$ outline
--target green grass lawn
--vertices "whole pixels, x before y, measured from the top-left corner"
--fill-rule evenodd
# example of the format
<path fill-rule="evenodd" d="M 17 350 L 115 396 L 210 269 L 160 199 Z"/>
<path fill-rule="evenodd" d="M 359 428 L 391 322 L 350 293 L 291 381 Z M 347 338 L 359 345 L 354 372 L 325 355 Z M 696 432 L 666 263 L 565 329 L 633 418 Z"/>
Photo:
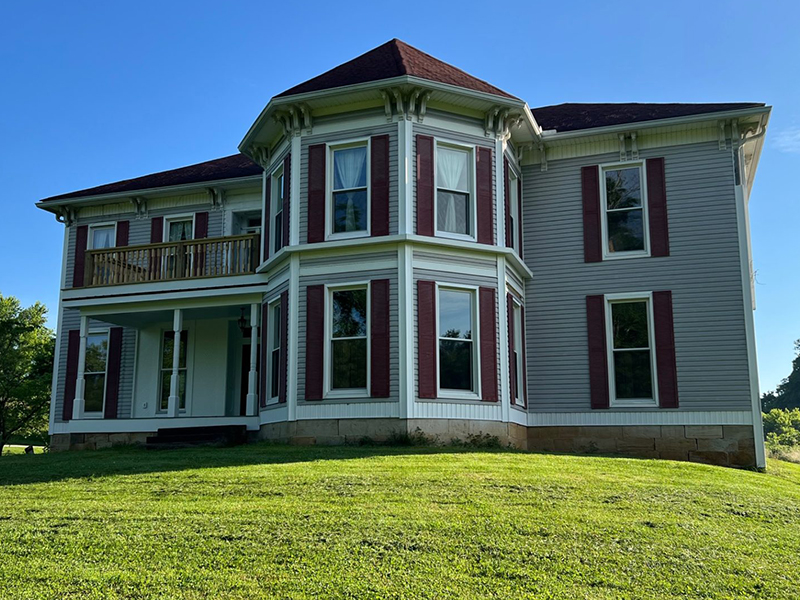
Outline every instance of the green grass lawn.
<path fill-rule="evenodd" d="M 16 600 L 31 598 L 319 598 L 658 598 L 800 598 L 800 465 L 772 462 L 768 474 L 666 461 L 446 449 L 361 447 L 311 448 L 257 445 L 225 449 L 212 448 L 163 451 L 129 449 L 0 458 L 0 598 Z"/>

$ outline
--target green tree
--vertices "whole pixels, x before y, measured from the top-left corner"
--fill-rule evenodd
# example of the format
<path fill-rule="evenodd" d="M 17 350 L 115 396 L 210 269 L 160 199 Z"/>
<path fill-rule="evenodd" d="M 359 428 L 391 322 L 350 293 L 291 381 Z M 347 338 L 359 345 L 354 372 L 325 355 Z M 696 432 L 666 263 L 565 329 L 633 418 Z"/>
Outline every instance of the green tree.
<path fill-rule="evenodd" d="M 0 454 L 12 436 L 30 434 L 41 428 L 46 417 L 50 394 L 54 355 L 54 334 L 46 325 L 46 307 L 39 302 L 28 308 L 23 308 L 17 298 L 0 296 Z"/>
<path fill-rule="evenodd" d="M 800 408 L 800 340 L 795 341 L 795 349 L 796 355 L 792 364 L 792 371 L 787 378 L 783 379 L 777 387 L 775 391 L 769 391 L 762 395 L 762 412 L 768 412 L 775 408 L 782 409 L 787 409 Z"/>

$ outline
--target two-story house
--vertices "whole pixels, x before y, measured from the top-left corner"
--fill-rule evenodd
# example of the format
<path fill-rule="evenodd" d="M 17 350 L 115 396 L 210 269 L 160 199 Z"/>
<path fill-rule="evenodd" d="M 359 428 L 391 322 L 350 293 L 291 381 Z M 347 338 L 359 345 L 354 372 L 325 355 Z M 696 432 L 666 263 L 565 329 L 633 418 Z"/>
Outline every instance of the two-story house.
<path fill-rule="evenodd" d="M 225 433 L 240 438 L 331 444 L 418 430 L 443 440 L 489 434 L 520 449 L 617 453 L 745 466 L 764 466 L 753 321 L 754 300 L 747 206 L 771 108 L 761 104 L 566 104 L 530 109 L 526 102 L 397 40 L 393 40 L 270 99 L 233 156 L 45 199 L 37 204 L 65 225 L 56 358 L 50 422 L 53 449 L 96 447 L 125 443 L 164 443 Z"/>

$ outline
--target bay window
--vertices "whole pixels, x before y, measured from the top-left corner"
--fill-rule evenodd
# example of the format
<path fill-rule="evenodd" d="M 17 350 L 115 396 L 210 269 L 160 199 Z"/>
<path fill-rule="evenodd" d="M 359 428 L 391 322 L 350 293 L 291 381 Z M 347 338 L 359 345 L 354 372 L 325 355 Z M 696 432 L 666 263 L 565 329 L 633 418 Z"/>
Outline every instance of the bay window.
<path fill-rule="evenodd" d="M 473 162 L 471 149 L 437 142 L 436 149 L 436 231 L 448 236 L 470 238 L 474 236 L 474 221 L 475 217 L 474 196 L 472 192 L 473 170 L 471 166 Z"/>
<path fill-rule="evenodd" d="M 476 295 L 474 290 L 442 287 L 438 289 L 438 385 L 441 395 L 454 394 L 477 394 L 477 348 L 474 341 L 476 330 Z"/>
<path fill-rule="evenodd" d="M 606 257 L 615 256 L 646 255 L 648 251 L 646 201 L 646 196 L 644 192 L 642 166 L 638 165 L 603 167 L 601 186 L 604 217 L 603 221 L 604 249 Z"/>
<path fill-rule="evenodd" d="M 368 141 L 330 147 L 332 169 L 330 193 L 331 215 L 330 234 L 342 237 L 365 234 L 368 232 L 369 180 Z"/>

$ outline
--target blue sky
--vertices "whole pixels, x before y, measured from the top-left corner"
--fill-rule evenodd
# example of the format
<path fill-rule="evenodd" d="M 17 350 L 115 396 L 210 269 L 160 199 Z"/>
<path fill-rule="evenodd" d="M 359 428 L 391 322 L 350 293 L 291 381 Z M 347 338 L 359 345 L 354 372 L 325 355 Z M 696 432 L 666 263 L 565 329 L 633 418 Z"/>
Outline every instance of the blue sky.
<path fill-rule="evenodd" d="M 0 201 L 3 210 L 0 226 L 0 293 L 18 296 L 26 304 L 39 300 L 56 309 L 63 229 L 50 215 L 34 208 L 33 202 L 43 197 L 231 154 L 270 96 L 396 37 L 525 99 L 533 107 L 562 102 L 671 102 L 763 101 L 775 107 L 751 202 L 752 237 L 757 278 L 757 333 L 762 390 L 771 389 L 789 373 L 794 340 L 800 338 L 799 200 L 795 177 L 800 170 L 800 86 L 798 79 L 800 2 L 636 2 L 456 3 L 210 2 L 6 2 L 0 6 L 3 34 L 0 38 Z"/>

